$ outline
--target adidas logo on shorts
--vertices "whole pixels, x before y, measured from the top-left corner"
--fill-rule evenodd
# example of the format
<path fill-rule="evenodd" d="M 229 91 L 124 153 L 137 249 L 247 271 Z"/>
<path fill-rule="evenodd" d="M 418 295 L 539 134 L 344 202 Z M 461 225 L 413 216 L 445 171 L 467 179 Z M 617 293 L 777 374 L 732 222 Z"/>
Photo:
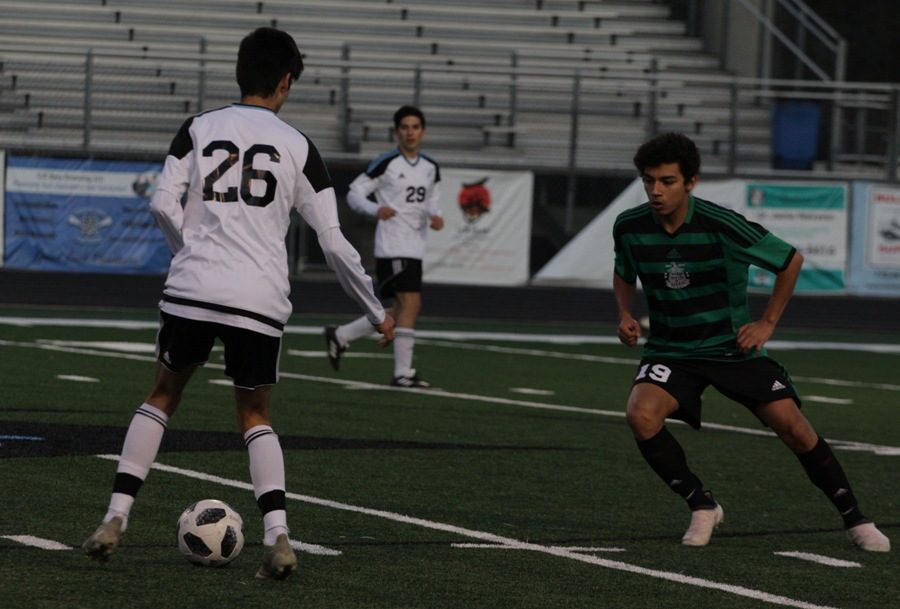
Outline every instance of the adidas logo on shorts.
<path fill-rule="evenodd" d="M 787 388 L 780 381 L 776 380 L 775 380 L 773 384 L 772 383 L 771 391 L 776 391 L 781 390 Z"/>

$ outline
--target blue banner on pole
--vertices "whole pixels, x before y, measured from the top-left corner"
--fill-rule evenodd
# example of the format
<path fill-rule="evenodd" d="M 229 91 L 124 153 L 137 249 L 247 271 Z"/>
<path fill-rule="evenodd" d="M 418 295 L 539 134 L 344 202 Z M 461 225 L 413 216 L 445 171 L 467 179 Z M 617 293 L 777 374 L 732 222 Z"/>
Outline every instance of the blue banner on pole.
<path fill-rule="evenodd" d="M 58 159 L 9 156 L 7 162 L 5 228 L 5 265 L 9 268 L 58 271 L 151 274 L 166 273 L 172 255 L 149 210 L 149 203 L 162 164 L 78 159 Z"/>

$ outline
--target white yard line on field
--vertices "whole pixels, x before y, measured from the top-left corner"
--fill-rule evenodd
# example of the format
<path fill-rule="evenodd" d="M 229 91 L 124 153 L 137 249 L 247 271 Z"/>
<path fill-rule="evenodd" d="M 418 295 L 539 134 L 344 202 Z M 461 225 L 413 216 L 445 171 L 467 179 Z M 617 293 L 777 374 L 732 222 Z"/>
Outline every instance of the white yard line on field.
<path fill-rule="evenodd" d="M 647 568 L 628 563 L 606 559 L 572 550 L 564 547 L 536 544 L 494 534 L 382 510 L 364 507 L 296 493 L 285 493 L 288 499 L 322 507 L 367 515 L 391 521 L 443 532 L 522 550 L 528 550 L 619 571 L 722 592 L 776 605 L 806 609 L 837 609 L 829 606 L 819 605 L 742 586 L 727 584 L 677 573 Z M 253 486 L 248 483 L 192 470 L 154 463 L 153 469 L 253 492 Z M 96 455 L 101 458 L 114 461 L 118 460 L 118 455 Z"/>
<path fill-rule="evenodd" d="M 782 551 L 778 552 L 774 552 L 775 555 L 799 559 L 833 567 L 846 568 L 861 568 L 862 564 L 852 561 L 848 561 L 817 554 L 795 551 Z"/>
<path fill-rule="evenodd" d="M 354 389 L 362 389 L 397 392 L 405 394 L 418 394 L 428 396 L 525 408 L 623 418 L 624 412 L 574 406 L 475 394 L 452 392 L 440 389 L 422 389 L 394 387 L 387 385 L 287 372 L 280 372 L 280 378 L 336 385 Z M 32 343 L 11 341 L 0 339 L 0 346 L 34 348 L 53 351 L 139 361 L 153 362 L 156 358 L 132 353 L 122 353 L 62 346 L 47 342 Z M 861 452 L 869 452 L 882 456 L 900 456 L 900 447 L 888 446 L 826 438 L 833 448 Z M 775 433 L 759 428 L 748 428 L 708 422 L 703 422 L 704 429 L 712 429 L 756 436 L 774 437 Z M 207 363 L 205 368 L 223 370 L 225 365 Z M 672 423 L 682 423 L 673 419 Z"/>
<path fill-rule="evenodd" d="M 490 340 L 504 342 L 526 342 L 556 344 L 619 344 L 617 337 L 592 334 L 541 334 L 509 332 L 463 331 L 440 331 L 418 329 L 416 333 L 417 339 L 441 339 L 449 341 L 478 340 Z M 132 320 L 5 316 L 0 316 L 0 325 L 8 325 L 24 327 L 49 327 L 53 326 L 72 327 L 114 328 L 133 330 L 159 329 L 158 321 Z M 900 344 L 823 341 L 804 341 L 772 340 L 767 343 L 768 348 L 789 350 L 837 350 L 889 354 L 900 354 Z M 323 331 L 323 326 L 287 325 L 284 333 L 303 335 L 320 335 Z"/>
<path fill-rule="evenodd" d="M 74 548 L 66 545 L 53 540 L 46 539 L 28 535 L 2 535 L 0 537 L 25 545 L 51 551 L 70 550 Z"/>
<path fill-rule="evenodd" d="M 483 543 L 452 543 L 451 547 L 463 549 L 488 549 L 511 550 L 519 550 L 522 548 L 506 545 Z M 598 552 L 606 552 L 613 553 L 624 552 L 625 548 L 609 547 L 587 547 L 565 546 L 548 546 L 551 548 L 559 548 L 573 552 L 591 553 Z"/>

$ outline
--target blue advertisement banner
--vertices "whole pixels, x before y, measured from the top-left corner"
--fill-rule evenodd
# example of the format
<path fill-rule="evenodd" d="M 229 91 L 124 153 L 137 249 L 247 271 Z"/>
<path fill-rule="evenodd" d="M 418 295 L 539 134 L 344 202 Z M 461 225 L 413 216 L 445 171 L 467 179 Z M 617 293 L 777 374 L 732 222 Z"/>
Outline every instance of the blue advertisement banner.
<path fill-rule="evenodd" d="M 56 271 L 155 274 L 166 273 L 171 257 L 170 251 L 149 210 L 149 203 L 162 165 L 151 163 L 72 159 L 58 159 L 9 156 L 7 161 L 5 220 L 5 265 L 9 268 Z"/>
<path fill-rule="evenodd" d="M 856 182 L 853 189 L 852 239 L 851 244 L 848 285 L 852 293 L 864 295 L 900 296 L 900 188 L 895 186 Z"/>

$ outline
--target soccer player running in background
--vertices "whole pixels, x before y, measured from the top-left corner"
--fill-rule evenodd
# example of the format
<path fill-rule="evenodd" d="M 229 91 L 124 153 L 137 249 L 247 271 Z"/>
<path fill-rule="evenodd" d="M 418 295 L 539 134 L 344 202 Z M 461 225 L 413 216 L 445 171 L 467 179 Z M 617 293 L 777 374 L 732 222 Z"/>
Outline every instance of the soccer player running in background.
<path fill-rule="evenodd" d="M 694 197 L 691 193 L 698 180 L 700 156 L 695 144 L 683 134 L 666 133 L 641 145 L 634 159 L 649 201 L 618 215 L 614 227 L 615 261 L 614 290 L 619 312 L 618 337 L 623 344 L 634 347 L 641 335 L 641 326 L 631 313 L 636 281 L 640 277 L 649 310 L 650 331 L 627 403 L 626 417 L 642 455 L 654 472 L 693 510 L 690 524 L 681 541 L 688 546 L 705 546 L 725 512 L 688 465 L 684 450 L 665 426 L 666 417 L 680 419 L 699 429 L 701 422 L 701 395 L 709 385 L 748 408 L 794 452 L 813 484 L 822 490 L 840 513 L 848 539 L 863 550 L 888 552 L 891 542 L 862 513 L 844 471 L 826 441 L 818 434 L 800 411 L 800 399 L 785 368 L 767 356 L 763 345 L 769 340 L 791 296 L 803 262 L 802 254 L 761 226 L 724 207 Z M 748 267 L 751 263 L 776 274 L 775 286 L 760 320 L 751 321 L 747 303 Z"/>
<path fill-rule="evenodd" d="M 375 241 L 376 273 L 381 298 L 394 301 L 388 312 L 396 321 L 394 348 L 394 371 L 391 385 L 410 388 L 427 388 L 431 384 L 419 377 L 413 365 L 416 320 L 421 309 L 422 263 L 428 229 L 441 230 L 444 225 L 439 202 L 440 171 L 437 162 L 419 151 L 425 131 L 425 117 L 417 107 L 403 106 L 394 113 L 394 128 L 399 147 L 378 157 L 351 183 L 347 197 L 349 205 L 357 212 L 377 218 Z M 362 316 L 346 325 L 325 327 L 327 355 L 332 367 L 338 371 L 341 357 L 351 342 L 372 334 L 372 324 Z M 368 199 L 374 193 L 375 201 Z"/>
<path fill-rule="evenodd" d="M 258 28 L 241 40 L 235 73 L 241 93 L 240 102 L 188 118 L 173 139 L 150 207 L 174 254 L 161 300 L 155 380 L 149 395 L 133 416 L 122 448 L 108 510 L 101 524 L 82 546 L 87 555 L 106 561 L 119 545 L 133 502 L 155 459 L 168 422 L 178 407 L 185 387 L 194 371 L 206 362 L 216 337 L 224 343 L 225 373 L 234 380 L 237 417 L 249 455 L 250 475 L 264 527 L 264 556 L 256 577 L 282 579 L 293 570 L 298 562 L 289 542 L 286 512 L 284 460 L 278 437 L 271 427 L 269 405 L 273 385 L 277 382 L 281 336 L 291 312 L 285 237 L 294 208 L 315 231 L 329 265 L 387 344 L 393 337 L 393 322 L 375 296 L 371 280 L 364 272 L 358 253 L 345 239 L 339 227 L 336 200 L 329 173 L 312 141 L 276 116 L 303 68 L 300 52 L 290 34 L 271 28 Z M 180 202 L 185 192 L 188 196 L 183 210 Z"/>

